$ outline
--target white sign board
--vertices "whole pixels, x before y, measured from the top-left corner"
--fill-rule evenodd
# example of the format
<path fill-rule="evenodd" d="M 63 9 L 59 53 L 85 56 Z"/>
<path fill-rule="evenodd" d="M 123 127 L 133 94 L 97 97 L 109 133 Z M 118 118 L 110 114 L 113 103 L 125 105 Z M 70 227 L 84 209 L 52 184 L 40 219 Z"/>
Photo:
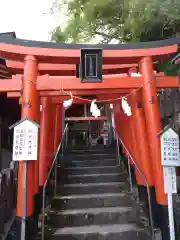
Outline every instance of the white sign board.
<path fill-rule="evenodd" d="M 170 194 L 177 193 L 177 187 L 176 172 L 176 168 L 174 167 L 163 167 L 164 181 L 164 191 L 166 194 Z"/>
<path fill-rule="evenodd" d="M 20 161 L 37 160 L 38 142 L 38 125 L 37 125 L 29 120 L 28 119 L 23 121 L 16 126 L 14 128 L 13 148 L 13 161 Z"/>
<path fill-rule="evenodd" d="M 179 143 L 179 138 L 177 133 L 171 128 L 168 129 L 168 130 L 164 132 L 161 136 L 161 155 L 162 165 L 165 166 L 180 166 L 180 160 Z"/>

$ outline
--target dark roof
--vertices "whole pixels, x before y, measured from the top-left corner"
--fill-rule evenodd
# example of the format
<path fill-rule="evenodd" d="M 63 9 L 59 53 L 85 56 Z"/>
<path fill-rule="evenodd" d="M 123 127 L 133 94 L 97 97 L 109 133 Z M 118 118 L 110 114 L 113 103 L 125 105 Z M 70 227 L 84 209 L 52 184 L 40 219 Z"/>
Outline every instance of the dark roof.
<path fill-rule="evenodd" d="M 3 32 L 5 33 L 0 33 L 0 36 L 5 36 L 3 35 L 14 37 L 12 38 L 16 38 L 16 33 L 14 32 Z"/>
<path fill-rule="evenodd" d="M 180 44 L 180 37 L 167 39 L 158 41 L 146 42 L 141 42 L 126 44 L 63 44 L 51 42 L 35 41 L 19 39 L 13 37 L 13 34 L 16 34 L 14 33 L 0 33 L 0 43 L 5 43 L 15 45 L 25 46 L 30 47 L 43 48 L 64 49 L 82 49 L 87 48 L 92 49 L 97 48 L 113 50 L 119 49 L 117 50 L 137 49 L 156 48 L 166 46 L 170 46 L 176 44 Z"/>

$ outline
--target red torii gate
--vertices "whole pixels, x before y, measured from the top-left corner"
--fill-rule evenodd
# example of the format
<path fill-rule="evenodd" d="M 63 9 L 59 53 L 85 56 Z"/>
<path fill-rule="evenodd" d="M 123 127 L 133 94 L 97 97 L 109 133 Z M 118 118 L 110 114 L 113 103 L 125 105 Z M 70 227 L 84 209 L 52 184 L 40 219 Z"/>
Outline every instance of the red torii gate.
<path fill-rule="evenodd" d="M 53 152 L 56 151 L 62 132 L 59 124 L 62 120 L 61 110 L 63 101 L 68 98 L 70 91 L 76 98 L 75 103 L 87 103 L 80 97 L 90 95 L 96 95 L 97 100 L 106 102 L 110 100 L 116 103 L 115 115 L 117 130 L 121 137 L 127 145 L 135 159 L 140 166 L 150 186 L 155 186 L 157 203 L 162 206 L 167 206 L 167 201 L 164 190 L 160 151 L 160 141 L 157 135 L 161 129 L 161 125 L 156 92 L 163 88 L 174 88 L 178 87 L 178 77 L 163 76 L 160 74 L 154 75 L 154 65 L 161 60 L 166 60 L 178 51 L 179 38 L 147 43 L 108 45 L 78 45 L 49 43 L 19 40 L 8 36 L 0 36 L 0 56 L 7 59 L 7 64 L 9 71 L 5 79 L 0 79 L 0 92 L 7 92 L 7 97 L 14 97 L 18 98 L 22 96 L 22 118 L 28 117 L 40 124 L 40 135 L 39 154 L 38 161 L 28 162 L 27 175 L 27 225 L 31 227 L 31 223 L 33 218 L 36 213 L 36 207 L 34 207 L 34 198 L 37 198 L 43 186 L 47 176 L 48 169 L 51 165 L 51 157 Z M 103 55 L 103 81 L 98 83 L 82 83 L 79 78 L 75 78 L 75 66 L 80 63 L 80 50 L 85 48 L 94 49 L 101 48 Z M 128 97 L 132 107 L 133 116 L 126 120 L 116 99 L 132 92 Z M 23 174 L 22 162 L 19 163 L 18 178 L 17 217 L 22 217 L 22 192 Z M 132 77 L 128 74 L 131 69 L 136 70 L 143 75 L 139 77 Z M 136 172 L 138 185 L 143 185 L 143 183 Z M 10 73 L 16 74 L 9 78 Z M 40 113 L 40 103 L 43 106 Z M 48 135 L 52 130 L 52 136 Z M 136 93 L 131 91 L 137 89 Z"/>

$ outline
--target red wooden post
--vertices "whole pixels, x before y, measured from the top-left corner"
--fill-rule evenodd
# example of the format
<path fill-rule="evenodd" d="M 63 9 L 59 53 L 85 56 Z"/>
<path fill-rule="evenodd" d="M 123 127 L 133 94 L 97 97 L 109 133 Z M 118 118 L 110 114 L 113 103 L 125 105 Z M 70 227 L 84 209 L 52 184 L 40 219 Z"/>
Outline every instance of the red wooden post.
<path fill-rule="evenodd" d="M 144 79 L 144 86 L 142 90 L 142 99 L 144 107 L 145 117 L 146 121 L 146 125 L 148 136 L 148 140 L 150 152 L 152 166 L 153 178 L 155 187 L 155 191 L 157 204 L 154 206 L 155 216 L 158 220 L 158 226 L 161 230 L 162 239 L 169 239 L 169 235 L 167 203 L 167 197 L 164 192 L 164 184 L 163 173 L 161 163 L 161 155 L 160 138 L 158 134 L 161 130 L 161 126 L 160 115 L 158 107 L 158 101 L 156 93 L 156 88 L 155 75 L 154 77 L 152 58 L 150 57 L 143 57 L 140 62 L 140 70 L 143 75 Z"/>
<path fill-rule="evenodd" d="M 149 185 L 149 186 L 153 186 L 153 175 L 151 163 L 151 160 L 149 152 L 149 146 L 147 140 L 147 134 L 146 125 L 143 107 L 142 105 L 141 98 L 140 90 L 138 90 L 131 93 L 130 99 L 132 112 L 133 126 L 134 133 L 136 137 L 136 146 L 138 153 L 138 162 L 139 166 L 147 181 Z M 145 182 L 144 182 L 141 177 L 141 185 L 142 185 L 146 186 Z"/>
<path fill-rule="evenodd" d="M 39 185 L 42 190 L 42 188 L 47 178 L 48 171 L 49 155 L 49 144 L 50 126 L 50 101 L 49 97 L 42 97 L 41 100 L 41 110 L 40 129 L 40 141 L 39 160 Z"/>
<path fill-rule="evenodd" d="M 134 130 L 134 125 L 132 116 L 125 116 L 124 114 L 124 124 L 122 126 L 123 130 L 124 128 L 125 135 L 124 135 L 126 147 L 127 147 L 130 153 L 133 158 L 134 161 L 138 164 L 139 164 L 139 157 L 137 147 L 137 141 L 136 136 Z M 136 180 L 138 185 L 142 184 L 142 179 L 139 173 L 134 165 L 133 161 L 129 158 L 129 162 L 131 167 L 131 173 L 132 171 L 135 177 L 136 175 Z"/>
<path fill-rule="evenodd" d="M 113 112 L 114 116 L 115 130 L 119 135 L 120 131 L 119 133 L 120 126 L 119 116 L 120 110 L 120 103 L 119 102 L 115 102 L 113 105 Z"/>
<path fill-rule="evenodd" d="M 152 168 L 151 159 L 149 151 L 149 145 L 147 139 L 147 134 L 146 123 L 144 113 L 141 96 L 141 92 L 142 91 L 139 90 L 132 92 L 131 97 L 130 95 L 132 113 L 133 125 L 134 133 L 136 136 L 136 146 L 138 153 L 138 157 L 137 161 L 138 165 L 146 180 L 150 188 L 149 188 L 151 195 L 151 205 L 153 205 L 154 199 L 154 181 Z M 136 175 L 138 187 L 139 196 L 140 200 L 145 206 L 149 206 L 146 182 L 144 180 L 138 172 L 138 175 L 136 170 Z"/>
<path fill-rule="evenodd" d="M 118 121 L 118 126 L 117 130 L 124 143 L 128 149 L 130 153 L 136 162 L 139 164 L 138 160 L 139 160 L 138 152 L 137 147 L 137 141 L 136 136 L 134 131 L 133 118 L 129 116 L 129 117 L 124 114 L 120 105 L 121 104 L 117 104 L 120 106 L 116 107 L 116 110 L 118 111 L 119 109 L 119 112 L 114 112 L 116 113 L 116 117 L 115 119 L 117 123 Z M 133 170 L 135 172 L 136 178 L 138 184 L 142 184 L 143 181 L 139 173 L 134 166 L 134 165 L 130 158 L 129 157 L 129 162 L 131 166 L 132 169 L 130 170 L 135 169 L 135 171 Z M 123 152 L 125 153 L 126 157 L 128 156 L 127 153 L 123 147 Z"/>
<path fill-rule="evenodd" d="M 154 181 L 156 190 L 156 198 L 158 203 L 163 205 L 167 205 L 167 198 L 165 194 L 164 193 L 164 186 L 163 173 L 161 163 L 161 156 L 160 139 L 158 135 L 158 134 L 161 130 L 161 124 L 159 111 L 158 106 L 158 102 L 156 92 L 156 86 L 154 74 L 153 69 L 152 59 L 150 57 L 146 57 L 141 60 L 140 64 L 140 68 L 142 73 L 144 77 L 144 86 L 142 90 L 142 97 L 144 108 L 146 120 L 149 145 L 152 163 Z"/>
<path fill-rule="evenodd" d="M 49 106 L 47 111 L 48 111 L 47 115 L 46 116 L 48 119 L 48 129 L 46 130 L 48 133 L 48 144 L 47 149 L 48 155 L 48 159 L 47 163 L 48 169 L 48 171 L 51 166 L 53 157 L 54 138 L 54 134 L 55 128 L 54 123 L 55 119 L 54 108 L 54 104 L 52 104 L 52 99 L 49 95 L 48 100 L 48 102 Z"/>
<path fill-rule="evenodd" d="M 123 111 L 121 107 L 120 108 L 119 116 L 120 128 L 119 127 L 120 134 L 124 143 L 125 144 L 129 151 L 132 155 L 133 156 L 134 152 L 133 154 L 132 145 L 132 135 L 130 121 L 130 117 L 126 116 Z"/>
<path fill-rule="evenodd" d="M 35 56 L 28 56 L 25 58 L 24 73 L 23 87 L 22 98 L 22 103 L 21 118 L 23 119 L 26 117 L 30 118 L 38 123 L 39 123 L 39 110 L 38 112 L 39 106 L 38 93 L 36 89 L 36 83 L 38 71 L 38 65 Z M 27 175 L 26 198 L 26 236 L 33 234 L 34 230 L 34 220 L 33 216 L 34 212 L 34 195 L 37 194 L 38 188 L 37 183 L 38 175 L 37 177 L 38 171 L 38 161 L 29 161 L 27 164 Z M 19 162 L 18 174 L 18 178 L 17 201 L 17 210 L 16 214 L 18 218 L 22 219 L 22 210 L 23 188 L 23 162 Z M 21 229 L 21 222 L 17 221 L 17 235 L 19 236 Z"/>
<path fill-rule="evenodd" d="M 138 141 L 137 136 L 135 133 L 134 124 L 134 119 L 131 115 L 129 118 L 129 128 L 128 126 L 129 132 L 129 139 L 131 139 L 132 152 L 131 153 L 132 156 L 134 161 L 136 162 L 138 166 L 140 165 L 139 158 L 139 154 L 137 146 Z M 132 159 L 129 159 L 131 164 L 133 167 L 136 178 L 137 185 L 143 185 L 143 180 L 140 174 L 137 170 L 136 166 L 134 164 L 131 160 Z"/>
<path fill-rule="evenodd" d="M 54 141 L 54 152 L 56 152 L 62 136 L 62 104 L 59 104 L 55 106 L 55 126 Z"/>
<path fill-rule="evenodd" d="M 55 110 L 55 104 L 52 103 L 52 99 L 51 97 L 50 113 L 50 125 L 49 140 L 49 145 L 50 149 L 49 151 L 50 155 L 49 168 L 51 167 L 52 162 L 54 154 L 54 144 L 55 130 L 56 132 L 55 125 L 55 119 L 56 121 L 55 117 L 56 119 L 55 115 L 56 111 L 55 113 L 56 108 Z"/>

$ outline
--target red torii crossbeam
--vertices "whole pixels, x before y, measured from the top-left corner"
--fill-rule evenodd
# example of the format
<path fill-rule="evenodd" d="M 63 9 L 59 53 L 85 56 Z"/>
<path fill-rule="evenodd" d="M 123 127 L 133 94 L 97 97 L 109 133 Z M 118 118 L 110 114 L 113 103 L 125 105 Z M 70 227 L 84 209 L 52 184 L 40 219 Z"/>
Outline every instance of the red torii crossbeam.
<path fill-rule="evenodd" d="M 58 88 L 59 92 L 61 90 L 67 91 L 76 90 L 74 91 L 82 90 L 86 90 L 111 89 L 130 89 L 139 88 L 143 87 L 143 77 L 124 77 L 116 75 L 112 75 L 104 76 L 103 81 L 102 83 L 88 83 L 84 84 L 79 81 L 81 80 L 75 77 L 51 77 L 47 75 L 43 76 L 38 77 L 37 88 L 37 90 L 42 91 L 47 91 L 52 90 L 57 91 Z M 16 92 L 21 91 L 22 87 L 22 80 L 17 78 L 13 78 L 15 79 L 10 79 L 0 80 L 0 92 Z M 178 77 L 166 76 L 157 76 L 156 79 L 156 87 L 159 88 L 176 88 L 179 86 L 178 81 Z"/>

